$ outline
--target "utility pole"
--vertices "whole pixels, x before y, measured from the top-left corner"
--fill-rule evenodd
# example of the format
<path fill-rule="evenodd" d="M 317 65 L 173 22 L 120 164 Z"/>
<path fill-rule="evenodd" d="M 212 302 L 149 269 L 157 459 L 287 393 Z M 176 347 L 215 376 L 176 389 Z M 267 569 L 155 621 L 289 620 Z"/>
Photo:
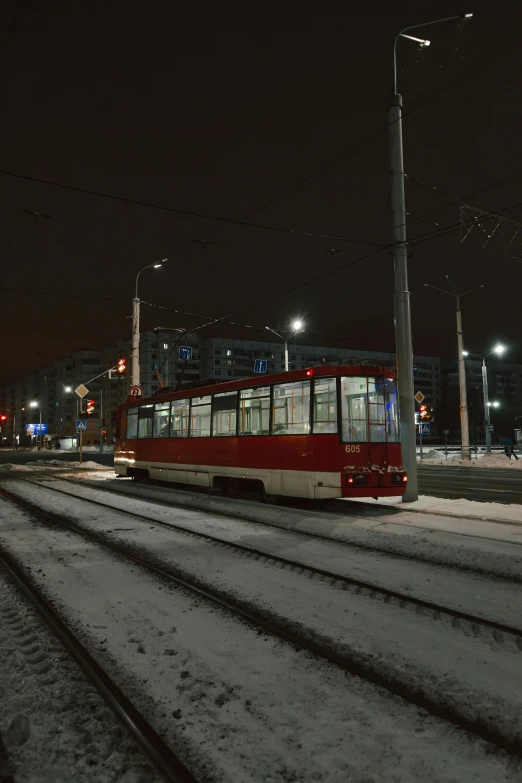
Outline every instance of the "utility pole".
<path fill-rule="evenodd" d="M 466 351 L 465 353 L 463 343 L 462 314 L 460 300 L 466 295 L 484 287 L 484 284 L 480 285 L 461 294 L 458 293 L 448 275 L 444 275 L 453 290 L 449 291 L 426 283 L 423 286 L 428 287 L 451 296 L 456 299 L 456 312 L 457 332 L 459 387 L 461 436 L 462 450 L 462 459 L 467 460 L 471 459 L 469 436 L 469 431 L 465 361 Z"/>
<path fill-rule="evenodd" d="M 132 322 L 132 341 L 131 364 L 131 385 L 140 386 L 140 381 L 140 301 L 138 293 L 138 287 L 139 277 L 142 272 L 148 269 L 154 268 L 155 269 L 162 268 L 163 264 L 167 262 L 167 257 L 157 262 L 148 265 L 142 268 L 138 273 L 136 277 L 135 288 L 135 295 L 133 299 Z"/>
<path fill-rule="evenodd" d="M 100 448 L 100 454 L 103 453 L 103 388 L 100 384 L 100 444 L 99 442 Z"/>
<path fill-rule="evenodd" d="M 462 315 L 460 307 L 460 297 L 456 294 L 457 308 L 456 316 L 457 322 L 458 360 L 459 379 L 460 401 L 461 443 L 462 441 L 462 459 L 467 460 L 471 459 L 469 439 L 469 427 L 467 401 L 466 374 L 465 369 L 465 364 L 463 352 Z"/>
<path fill-rule="evenodd" d="M 485 417 L 485 429 L 486 453 L 491 455 L 491 447 L 490 414 L 488 394 L 488 384 L 487 371 L 485 357 L 482 358 L 482 372 L 483 394 Z"/>
<path fill-rule="evenodd" d="M 474 15 L 469 13 L 436 20 L 406 27 L 395 36 L 393 42 L 393 91 L 388 113 L 390 137 L 391 201 L 394 244 L 392 250 L 394 256 L 395 278 L 395 292 L 394 299 L 396 350 L 403 464 L 408 476 L 406 491 L 402 499 L 405 503 L 418 500 L 418 488 L 416 454 L 415 413 L 413 378 L 413 358 L 410 295 L 408 287 L 407 262 L 406 209 L 405 205 L 402 126 L 402 98 L 398 91 L 396 51 L 397 43 L 400 38 L 407 38 L 417 43 L 423 48 L 430 45 L 430 41 L 405 34 L 409 31 L 459 19 L 469 19 Z"/>
<path fill-rule="evenodd" d="M 415 426 L 415 410 L 413 376 L 413 359 L 410 294 L 408 287 L 406 217 L 404 182 L 402 127 L 402 98 L 397 92 L 396 82 L 394 78 L 394 92 L 388 112 L 390 139 L 391 201 L 394 246 L 392 250 L 394 258 L 395 280 L 394 308 L 400 423 L 403 464 L 408 476 L 408 480 L 403 498 L 404 503 L 418 500 L 418 489 Z"/>

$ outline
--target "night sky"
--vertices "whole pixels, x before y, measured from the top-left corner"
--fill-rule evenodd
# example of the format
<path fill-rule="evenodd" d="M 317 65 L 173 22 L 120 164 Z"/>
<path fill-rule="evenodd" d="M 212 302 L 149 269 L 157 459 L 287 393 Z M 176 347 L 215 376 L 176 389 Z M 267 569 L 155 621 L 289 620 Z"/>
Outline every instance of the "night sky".
<path fill-rule="evenodd" d="M 163 256 L 170 258 L 164 271 L 143 273 L 139 292 L 144 300 L 169 308 L 217 317 L 240 311 L 239 323 L 285 327 L 297 314 L 306 320 L 308 341 L 360 349 L 393 350 L 393 262 L 388 250 L 363 260 L 376 247 L 362 241 L 391 243 L 386 113 L 391 87 L 391 44 L 394 33 L 406 26 L 470 10 L 476 13 L 472 22 L 448 23 L 425 32 L 433 44 L 426 50 L 404 39 L 399 43 L 399 89 L 404 99 L 405 172 L 438 190 L 407 181 L 407 209 L 414 216 L 408 234 L 419 239 L 409 264 L 415 352 L 451 357 L 456 353 L 454 301 L 423 286 L 426 281 L 443 288 L 446 272 L 461 291 L 486 282 L 486 287 L 463 301 L 465 341 L 471 351 L 483 352 L 499 339 L 509 345 L 509 359 L 522 361 L 520 326 L 522 263 L 481 250 L 469 240 L 461 245 L 459 231 L 421 243 L 421 234 L 458 224 L 461 211 L 452 197 L 470 194 L 468 202 L 492 211 L 522 202 L 521 90 L 522 48 L 521 7 L 478 2 L 462 7 L 447 3 L 365 4 L 367 11 L 350 11 L 350 3 L 309 16 L 296 5 L 288 14 L 264 5 L 244 7 L 240 15 L 213 16 L 200 4 L 194 17 L 179 14 L 179 3 L 65 3 L 22 0 L 3 4 L 1 49 L 3 84 L 0 169 L 152 204 L 270 226 L 360 240 L 355 242 L 299 236 L 193 217 L 69 191 L 0 175 L 2 289 L 0 293 L 3 354 L 0 382 L 8 382 L 80 348 L 104 348 L 129 335 L 134 276 L 141 267 Z M 205 320 L 142 306 L 142 329 L 160 326 L 194 328 Z M 213 325 L 201 333 L 264 339 L 262 331 Z M 347 269 L 279 297 L 287 289 L 351 261 Z M 250 307 L 273 296 L 271 303 Z M 509 216 L 522 220 L 521 210 Z"/>

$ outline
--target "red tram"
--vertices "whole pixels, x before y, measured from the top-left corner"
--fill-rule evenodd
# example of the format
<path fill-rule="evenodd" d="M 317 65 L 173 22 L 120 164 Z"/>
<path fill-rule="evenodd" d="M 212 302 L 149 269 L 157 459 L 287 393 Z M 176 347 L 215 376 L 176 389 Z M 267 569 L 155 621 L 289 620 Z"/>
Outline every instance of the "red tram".
<path fill-rule="evenodd" d="M 348 497 L 404 495 L 407 479 L 402 465 L 395 372 L 375 367 L 322 366 L 314 368 L 221 383 L 157 395 L 137 401 L 131 399 L 118 407 L 114 468 L 119 475 L 222 489 L 225 494 L 258 488 L 265 497 L 281 495 L 317 499 Z"/>

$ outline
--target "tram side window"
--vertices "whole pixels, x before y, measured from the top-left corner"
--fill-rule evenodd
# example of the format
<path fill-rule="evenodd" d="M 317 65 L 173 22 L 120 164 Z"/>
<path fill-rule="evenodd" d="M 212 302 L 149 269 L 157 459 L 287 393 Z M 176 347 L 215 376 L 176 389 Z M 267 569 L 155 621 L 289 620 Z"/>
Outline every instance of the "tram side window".
<path fill-rule="evenodd" d="M 337 433 L 337 403 L 336 378 L 316 378 L 314 385 L 314 409 L 313 430 L 314 434 L 333 433 Z"/>
<path fill-rule="evenodd" d="M 270 399 L 270 387 L 259 387 L 254 389 L 245 389 L 240 391 L 239 426 L 239 435 L 269 435 Z"/>
<path fill-rule="evenodd" d="M 272 434 L 308 434 L 310 430 L 310 381 L 298 381 L 274 386 L 273 403 Z"/>
<path fill-rule="evenodd" d="M 127 412 L 127 418 L 126 439 L 133 439 L 137 438 L 138 430 L 138 408 L 130 408 Z"/>
<path fill-rule="evenodd" d="M 355 441 L 368 441 L 366 401 L 367 395 L 367 381 L 366 377 L 342 377 L 341 384 L 342 437 L 344 441 L 352 442 Z"/>
<path fill-rule="evenodd" d="M 138 420 L 138 438 L 151 438 L 153 434 L 153 427 L 154 405 L 150 404 L 151 405 L 144 405 L 139 407 Z"/>
<path fill-rule="evenodd" d="M 153 433 L 155 438 L 167 438 L 169 434 L 169 425 L 170 403 L 166 402 L 167 403 L 156 403 L 154 407 L 154 431 Z"/>
<path fill-rule="evenodd" d="M 211 395 L 200 397 L 196 397 L 192 398 L 191 412 L 190 416 L 190 437 L 210 437 L 211 409 Z"/>
<path fill-rule="evenodd" d="M 227 436 L 236 436 L 237 408 L 238 392 L 227 392 L 213 395 L 212 410 L 212 435 L 220 437 Z"/>
<path fill-rule="evenodd" d="M 170 437 L 188 437 L 190 401 L 188 398 L 183 400 L 172 400 L 171 406 Z"/>

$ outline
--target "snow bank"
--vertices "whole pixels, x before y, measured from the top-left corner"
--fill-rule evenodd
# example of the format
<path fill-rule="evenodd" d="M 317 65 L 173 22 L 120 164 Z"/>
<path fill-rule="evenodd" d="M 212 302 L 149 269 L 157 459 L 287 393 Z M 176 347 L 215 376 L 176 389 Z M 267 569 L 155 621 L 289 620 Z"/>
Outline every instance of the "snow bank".
<path fill-rule="evenodd" d="M 417 462 L 424 464 L 441 464 L 445 465 L 471 467 L 513 469 L 522 470 L 522 457 L 517 452 L 518 460 L 514 458 L 510 459 L 503 453 L 482 454 L 484 453 L 472 454 L 471 460 L 462 460 L 460 451 L 456 452 L 448 452 L 447 459 L 444 450 L 430 449 L 424 456 L 422 460 L 417 455 Z"/>
<path fill-rule="evenodd" d="M 32 470 L 24 465 L 9 463 L 4 464 L 0 464 L 0 472 L 19 471 L 27 471 Z"/>

